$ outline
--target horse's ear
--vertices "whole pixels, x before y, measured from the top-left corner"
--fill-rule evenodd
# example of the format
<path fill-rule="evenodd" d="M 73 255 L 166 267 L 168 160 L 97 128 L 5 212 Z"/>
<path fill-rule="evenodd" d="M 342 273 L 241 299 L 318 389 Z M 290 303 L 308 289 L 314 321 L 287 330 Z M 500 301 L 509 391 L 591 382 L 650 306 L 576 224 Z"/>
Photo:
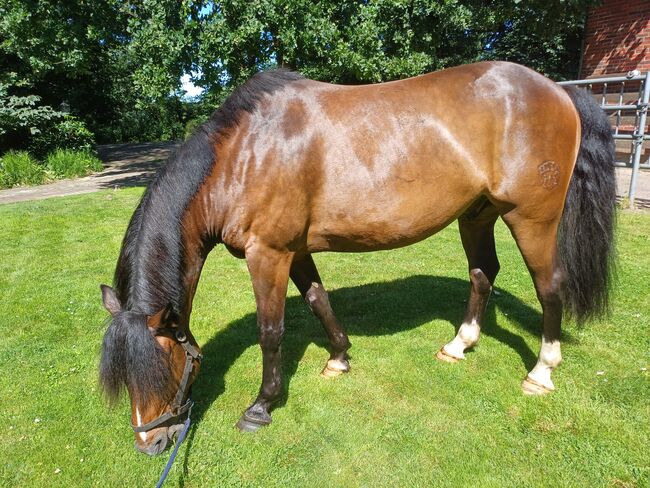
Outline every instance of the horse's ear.
<path fill-rule="evenodd" d="M 121 305 L 113 288 L 107 285 L 103 284 L 99 286 L 101 287 L 103 304 L 107 311 L 113 316 L 121 311 Z"/>
<path fill-rule="evenodd" d="M 147 325 L 151 328 L 156 328 L 163 327 L 167 328 L 172 327 L 178 327 L 178 316 L 173 309 L 173 306 L 170 302 L 165 308 L 153 315 L 147 318 Z"/>

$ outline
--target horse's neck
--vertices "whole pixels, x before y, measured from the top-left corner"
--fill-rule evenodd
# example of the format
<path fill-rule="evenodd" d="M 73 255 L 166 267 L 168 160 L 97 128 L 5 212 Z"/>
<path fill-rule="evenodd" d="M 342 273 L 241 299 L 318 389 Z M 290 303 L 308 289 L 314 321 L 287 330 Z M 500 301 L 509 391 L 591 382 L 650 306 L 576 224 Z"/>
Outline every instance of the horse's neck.
<path fill-rule="evenodd" d="M 192 305 L 198 282 L 205 259 L 209 250 L 205 250 L 203 245 L 201 250 L 191 253 L 185 257 L 185 264 L 182 275 L 183 292 L 184 302 L 182 306 L 181 317 L 181 326 L 188 328 L 192 307 Z"/>
<path fill-rule="evenodd" d="M 198 194 L 189 205 L 184 217 L 182 225 L 182 247 L 184 251 L 181 273 L 181 279 L 184 301 L 181 316 L 182 325 L 189 326 L 189 318 L 192 307 L 192 303 L 203 265 L 208 254 L 219 240 L 217 222 L 220 216 L 214 215 L 214 206 L 210 199 L 202 198 L 202 194 Z"/>
<path fill-rule="evenodd" d="M 150 185 L 135 215 L 128 233 L 133 235 L 132 243 L 138 248 L 130 264 L 138 268 L 135 273 L 139 282 L 135 286 L 137 298 L 147 310 L 158 307 L 164 307 L 171 303 L 184 321 L 189 322 L 192 301 L 201 270 L 207 254 L 218 239 L 220 228 L 220 209 L 213 189 L 220 184 L 219 175 L 214 172 L 214 153 L 211 140 L 201 133 L 186 143 L 172 156 L 164 169 Z"/>

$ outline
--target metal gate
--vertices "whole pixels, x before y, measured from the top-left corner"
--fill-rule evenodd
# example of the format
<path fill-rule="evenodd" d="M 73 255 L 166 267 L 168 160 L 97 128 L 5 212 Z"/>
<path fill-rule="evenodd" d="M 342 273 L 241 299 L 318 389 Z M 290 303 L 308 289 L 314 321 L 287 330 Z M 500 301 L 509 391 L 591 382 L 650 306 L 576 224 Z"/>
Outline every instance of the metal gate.
<path fill-rule="evenodd" d="M 650 72 L 642 74 L 637 71 L 632 71 L 626 76 L 596 78 L 559 82 L 560 85 L 574 85 L 584 87 L 590 90 L 595 96 L 599 96 L 601 107 L 609 114 L 615 117 L 613 124 L 613 137 L 619 141 L 630 141 L 632 145 L 628 161 L 616 161 L 617 166 L 632 168 L 630 183 L 628 194 L 630 205 L 634 206 L 639 169 L 650 169 L 650 158 L 642 163 L 641 160 L 645 141 L 650 140 L 650 134 L 646 134 L 646 125 L 648 106 L 650 95 Z M 624 124 L 625 119 L 631 118 L 632 112 L 634 115 L 633 124 Z"/>

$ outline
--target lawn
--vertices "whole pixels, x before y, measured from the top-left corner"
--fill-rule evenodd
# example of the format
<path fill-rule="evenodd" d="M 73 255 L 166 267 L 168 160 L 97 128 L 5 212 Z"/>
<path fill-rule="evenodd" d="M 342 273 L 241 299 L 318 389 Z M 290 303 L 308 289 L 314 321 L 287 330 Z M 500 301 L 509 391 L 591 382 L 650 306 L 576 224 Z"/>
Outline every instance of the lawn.
<path fill-rule="evenodd" d="M 497 245 L 502 266 L 480 343 L 461 365 L 442 363 L 433 358 L 461 321 L 468 294 L 466 263 L 455 224 L 429 240 L 401 250 L 364 254 L 322 254 L 315 257 L 335 310 L 353 342 L 351 373 L 332 380 L 318 376 L 327 358 L 325 333 L 290 284 L 283 360 L 287 399 L 274 410 L 272 425 L 254 434 L 241 434 L 233 426 L 257 393 L 261 375 L 261 354 L 256 342 L 254 300 L 245 264 L 218 247 L 208 260 L 195 302 L 192 329 L 205 354 L 204 367 L 194 389 L 194 426 L 171 472 L 167 486 L 253 486 L 274 487 L 479 486 L 483 487 L 546 486 L 623 487 L 650 486 L 650 305 L 650 213 L 622 213 L 619 220 L 618 241 L 620 268 L 612 318 L 580 328 L 568 323 L 563 336 L 563 363 L 553 376 L 558 391 L 541 399 L 522 396 L 519 384 L 536 360 L 540 338 L 540 309 L 527 270 L 505 226 L 497 225 Z M 101 306 L 99 284 L 110 282 L 124 230 L 142 190 L 132 189 L 0 206 L 0 393 L 0 484 L 4 486 L 153 486 L 169 455 L 150 458 L 134 451 L 127 400 L 110 411 L 102 401 L 97 381 L 99 350 L 108 315 Z"/>

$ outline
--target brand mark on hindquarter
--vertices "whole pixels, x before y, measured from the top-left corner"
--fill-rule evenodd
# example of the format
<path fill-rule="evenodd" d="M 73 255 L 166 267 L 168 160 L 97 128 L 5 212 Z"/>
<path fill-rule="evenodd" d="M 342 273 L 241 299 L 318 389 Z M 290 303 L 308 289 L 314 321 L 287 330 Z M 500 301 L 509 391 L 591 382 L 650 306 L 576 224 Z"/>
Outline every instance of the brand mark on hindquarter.
<path fill-rule="evenodd" d="M 559 183 L 560 170 L 558 165 L 553 161 L 548 160 L 544 162 L 538 166 L 538 169 L 541 181 L 541 185 L 545 188 L 549 190 L 555 188 Z"/>

